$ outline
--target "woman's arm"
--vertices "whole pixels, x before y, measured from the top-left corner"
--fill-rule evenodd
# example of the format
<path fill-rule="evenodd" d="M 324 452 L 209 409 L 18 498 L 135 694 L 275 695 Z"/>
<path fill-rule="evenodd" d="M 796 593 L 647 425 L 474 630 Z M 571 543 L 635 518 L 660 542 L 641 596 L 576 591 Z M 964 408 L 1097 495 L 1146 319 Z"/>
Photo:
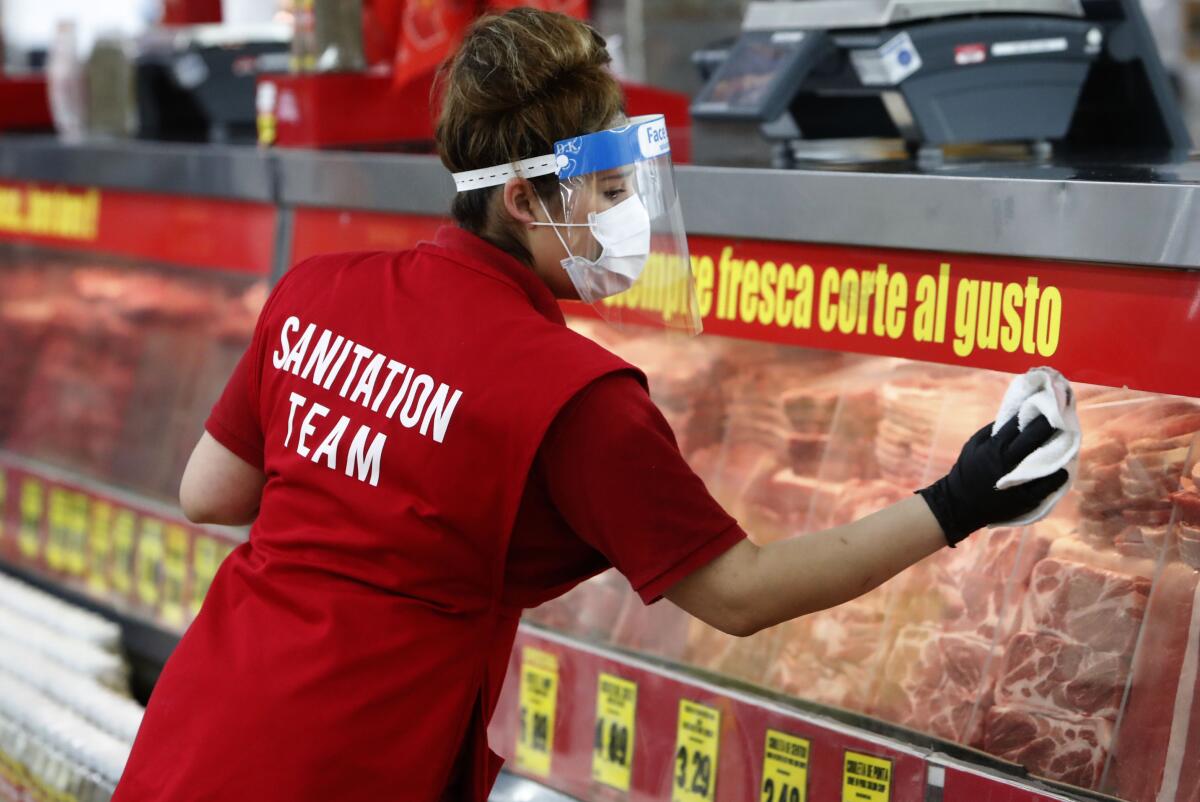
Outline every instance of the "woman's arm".
<path fill-rule="evenodd" d="M 229 525 L 244 525 L 253 522 L 257 514 L 266 477 L 263 472 L 243 460 L 212 437 L 208 432 L 204 432 L 189 458 L 180 486 L 180 503 L 186 517 L 192 522 Z"/>
<path fill-rule="evenodd" d="M 799 616 L 831 607 L 860 596 L 942 547 L 955 544 L 985 525 L 1016 519 L 1034 509 L 1068 480 L 1066 471 L 1000 491 L 995 483 L 1056 434 L 1044 417 L 1038 417 L 1022 431 L 1014 418 L 992 436 L 990 425 L 983 427 L 965 444 L 953 469 L 943 478 L 911 497 L 851 524 L 759 547 L 746 540 L 674 585 L 664 595 L 681 608 L 724 632 L 744 636 Z"/>
<path fill-rule="evenodd" d="M 914 496 L 852 523 L 759 547 L 746 540 L 676 584 L 664 596 L 682 609 L 730 635 L 744 636 L 797 617 L 841 604 L 869 591 L 947 544 L 939 523 L 921 497 Z"/>

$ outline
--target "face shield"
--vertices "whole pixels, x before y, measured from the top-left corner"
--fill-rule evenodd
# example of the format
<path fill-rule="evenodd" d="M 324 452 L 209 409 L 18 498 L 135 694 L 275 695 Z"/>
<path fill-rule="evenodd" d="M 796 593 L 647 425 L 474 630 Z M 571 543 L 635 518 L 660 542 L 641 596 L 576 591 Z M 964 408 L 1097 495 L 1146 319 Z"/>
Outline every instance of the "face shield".
<path fill-rule="evenodd" d="M 553 173 L 558 177 L 557 204 L 537 197 L 548 222 L 535 224 L 552 227 L 566 254 L 560 263 L 582 300 L 604 319 L 619 326 L 650 326 L 697 334 L 701 328 L 686 238 L 675 184 L 664 116 L 650 115 L 635 118 L 619 127 L 554 143 L 554 154 L 496 167 L 454 174 L 459 192 L 501 184 L 515 176 L 530 178 Z"/>

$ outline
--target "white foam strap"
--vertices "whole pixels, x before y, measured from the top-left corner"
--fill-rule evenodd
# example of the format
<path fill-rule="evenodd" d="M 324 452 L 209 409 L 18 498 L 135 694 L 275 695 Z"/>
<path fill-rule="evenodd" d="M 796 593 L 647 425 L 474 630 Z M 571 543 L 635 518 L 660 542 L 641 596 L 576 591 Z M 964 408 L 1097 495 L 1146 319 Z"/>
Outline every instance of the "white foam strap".
<path fill-rule="evenodd" d="M 555 155 L 539 156 L 507 164 L 456 173 L 452 174 L 458 192 L 499 185 L 514 177 L 533 178 L 553 173 L 557 173 L 559 169 Z"/>

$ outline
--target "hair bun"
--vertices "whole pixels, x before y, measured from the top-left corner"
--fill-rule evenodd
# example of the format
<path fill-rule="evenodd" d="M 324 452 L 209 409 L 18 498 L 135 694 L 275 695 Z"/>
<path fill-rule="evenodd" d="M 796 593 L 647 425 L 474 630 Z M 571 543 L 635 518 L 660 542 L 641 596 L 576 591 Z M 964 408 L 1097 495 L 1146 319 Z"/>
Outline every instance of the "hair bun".
<path fill-rule="evenodd" d="M 435 133 L 438 152 L 446 168 L 452 172 L 484 168 L 550 153 L 556 141 L 614 126 L 624 110 L 621 88 L 607 68 L 610 61 L 603 38 L 585 23 L 561 14 L 520 7 L 500 15 L 483 16 L 470 27 L 458 52 L 440 68 L 435 91 L 440 90 L 441 107 Z M 495 228 L 489 225 L 489 201 L 495 187 L 457 193 L 451 212 L 460 225 L 477 233 Z M 539 193 L 552 200 L 558 179 L 549 175 L 532 180 Z M 506 250 L 527 258 L 511 236 Z"/>
<path fill-rule="evenodd" d="M 528 8 L 516 8 L 504 14 L 481 17 L 471 26 L 459 51 L 444 67 L 446 102 L 453 98 L 467 113 L 482 116 L 505 114 L 526 105 L 548 102 L 555 98 L 587 91 L 587 86 L 611 79 L 606 66 L 610 61 L 603 38 L 587 25 L 565 15 Z"/>

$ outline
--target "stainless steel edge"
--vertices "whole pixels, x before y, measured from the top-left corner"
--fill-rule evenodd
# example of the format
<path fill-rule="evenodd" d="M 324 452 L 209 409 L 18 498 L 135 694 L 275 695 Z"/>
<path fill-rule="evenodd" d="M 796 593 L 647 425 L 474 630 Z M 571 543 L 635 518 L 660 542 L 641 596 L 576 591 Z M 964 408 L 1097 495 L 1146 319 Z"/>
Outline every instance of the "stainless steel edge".
<path fill-rule="evenodd" d="M 752 2 L 748 5 L 743 23 L 743 30 L 818 29 L 849 29 L 885 26 L 889 24 L 956 15 L 992 13 L 1020 13 L 1083 17 L 1083 8 L 1078 0 L 792 0 L 783 2 Z"/>
<path fill-rule="evenodd" d="M 687 230 L 697 235 L 911 249 L 1159 267 L 1200 268 L 1200 183 L 1178 180 L 1152 183 L 1074 180 L 1074 170 L 1042 169 L 1039 178 L 1027 178 L 681 166 L 676 171 Z M 0 180 L 30 180 L 272 202 L 286 208 L 311 206 L 439 216 L 448 214 L 454 184 L 434 156 L 281 150 L 265 153 L 250 147 L 185 146 L 136 143 L 66 147 L 53 140 L 0 138 Z"/>
<path fill-rule="evenodd" d="M 576 802 L 576 799 L 535 781 L 503 771 L 499 775 L 489 797 L 489 802 Z"/>
<path fill-rule="evenodd" d="M 995 178 L 677 167 L 677 179 L 687 230 L 693 234 L 942 251 L 1150 266 L 1200 268 L 1200 186 L 1188 184 L 1150 184 Z"/>
<path fill-rule="evenodd" d="M 254 147 L 131 142 L 92 142 L 68 146 L 51 137 L 1 137 L 0 142 L 0 179 L 101 186 L 116 189 L 204 196 L 263 202 L 273 202 L 272 183 L 267 159 Z"/>
<path fill-rule="evenodd" d="M 276 154 L 279 163 L 280 201 L 288 205 L 359 209 L 397 213 L 448 215 L 455 185 L 449 174 L 436 157 L 420 155 L 394 155 L 338 152 L 292 151 L 279 150 Z"/>

